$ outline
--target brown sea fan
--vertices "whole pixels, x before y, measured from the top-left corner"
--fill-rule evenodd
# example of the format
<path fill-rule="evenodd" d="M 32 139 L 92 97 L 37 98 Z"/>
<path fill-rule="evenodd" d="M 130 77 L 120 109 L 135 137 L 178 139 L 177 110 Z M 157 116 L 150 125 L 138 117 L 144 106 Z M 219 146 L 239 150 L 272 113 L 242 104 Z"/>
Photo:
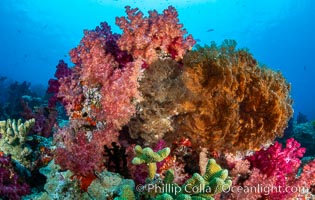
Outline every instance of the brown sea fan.
<path fill-rule="evenodd" d="M 277 136 L 281 136 L 293 112 L 292 107 L 292 101 L 289 94 L 290 86 L 286 81 L 284 77 L 279 73 L 258 65 L 257 62 L 247 50 L 236 50 L 236 41 L 227 40 L 219 47 L 213 43 L 210 47 L 201 48 L 187 53 L 183 60 L 184 66 L 182 78 L 188 91 L 186 101 L 181 102 L 179 110 L 180 114 L 175 118 L 176 136 L 185 136 L 190 138 L 196 147 L 206 147 L 211 150 L 232 152 L 259 148 L 263 145 L 274 140 Z"/>

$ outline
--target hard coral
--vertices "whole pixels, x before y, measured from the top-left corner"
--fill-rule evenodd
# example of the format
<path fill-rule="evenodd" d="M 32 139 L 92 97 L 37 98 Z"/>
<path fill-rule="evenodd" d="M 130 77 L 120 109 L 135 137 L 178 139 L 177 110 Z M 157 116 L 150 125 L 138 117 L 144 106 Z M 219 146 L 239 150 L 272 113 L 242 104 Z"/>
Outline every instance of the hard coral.
<path fill-rule="evenodd" d="M 217 47 L 214 43 L 210 47 L 200 48 L 187 54 L 184 58 L 183 80 L 190 94 L 188 96 L 186 101 L 182 103 L 180 111 L 185 114 L 179 115 L 176 120 L 177 128 L 177 135 L 186 135 L 191 138 L 193 145 L 198 146 L 206 147 L 212 150 L 221 151 L 234 151 L 260 148 L 265 144 L 274 140 L 276 136 L 281 136 L 292 114 L 292 101 L 289 94 L 290 86 L 279 72 L 275 72 L 265 67 L 261 67 L 249 52 L 245 50 L 236 50 L 236 41 L 225 41 L 221 46 Z"/>
<path fill-rule="evenodd" d="M 29 168 L 32 166 L 30 159 L 31 156 L 32 150 L 28 144 L 27 146 L 27 139 L 29 132 L 35 123 L 35 119 L 31 119 L 22 123 L 21 119 L 17 120 L 13 119 L 13 120 L 9 119 L 5 121 L 0 121 L 0 152 L 4 152 L 5 154 L 9 154 L 11 155 L 13 159 L 18 161 L 25 166 Z"/>

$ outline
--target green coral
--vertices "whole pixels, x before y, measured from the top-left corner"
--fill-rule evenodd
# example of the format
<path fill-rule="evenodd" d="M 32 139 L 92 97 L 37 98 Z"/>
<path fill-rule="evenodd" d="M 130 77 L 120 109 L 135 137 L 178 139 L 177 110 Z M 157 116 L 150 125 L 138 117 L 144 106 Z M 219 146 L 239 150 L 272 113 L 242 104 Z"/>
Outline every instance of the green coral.
<path fill-rule="evenodd" d="M 138 144 L 135 148 L 136 157 L 131 162 L 136 165 L 143 164 L 147 164 L 149 169 L 149 178 L 144 188 L 151 188 L 154 184 L 153 188 L 157 188 L 159 191 L 155 190 L 155 192 L 149 191 L 144 192 L 143 196 L 149 199 L 162 200 L 214 200 L 213 196 L 226 190 L 231 186 L 232 182 L 228 176 L 228 170 L 222 169 L 220 165 L 218 165 L 214 159 L 209 159 L 206 168 L 204 175 L 202 177 L 200 174 L 196 173 L 181 186 L 180 186 L 173 182 L 174 180 L 174 170 L 167 170 L 162 181 L 157 175 L 156 177 L 156 162 L 160 162 L 168 156 L 170 152 L 170 148 L 165 148 L 155 153 L 151 148 L 146 148 L 142 149 Z M 115 200 L 129 200 L 129 198 L 118 198 Z"/>
<path fill-rule="evenodd" d="M 22 164 L 27 167 L 29 167 L 29 163 L 27 159 L 27 158 L 32 152 L 32 150 L 26 145 L 27 137 L 28 133 L 35 123 L 35 119 L 26 120 L 23 124 L 21 119 L 17 120 L 17 122 L 14 118 L 13 120 L 9 119 L 5 121 L 0 121 L 0 151 L 4 152 L 5 154 L 9 154 L 11 155 L 13 159 L 18 161 Z"/>
<path fill-rule="evenodd" d="M 156 174 L 156 170 L 157 170 L 156 164 L 157 162 L 161 162 L 163 160 L 168 156 L 170 152 L 170 148 L 165 148 L 157 152 L 155 152 L 150 148 L 149 147 L 142 149 L 142 147 L 138 145 L 134 148 L 136 155 L 136 156 L 132 161 L 133 164 L 136 165 L 144 164 L 144 163 L 148 165 L 148 178 L 151 180 L 153 180 Z"/>
<path fill-rule="evenodd" d="M 202 177 L 200 174 L 196 173 L 182 185 L 179 193 L 177 194 L 173 192 L 171 193 L 165 193 L 158 195 L 156 199 L 159 200 L 212 200 L 214 195 L 226 190 L 231 186 L 232 182 L 228 177 L 228 170 L 222 168 L 218 165 L 214 159 L 210 159 L 208 162 L 205 173 Z M 167 177 L 167 181 L 172 180 L 171 174 L 173 173 L 169 173 L 165 176 Z M 178 187 L 175 183 L 170 187 Z M 165 185 L 167 183 L 164 181 Z"/>

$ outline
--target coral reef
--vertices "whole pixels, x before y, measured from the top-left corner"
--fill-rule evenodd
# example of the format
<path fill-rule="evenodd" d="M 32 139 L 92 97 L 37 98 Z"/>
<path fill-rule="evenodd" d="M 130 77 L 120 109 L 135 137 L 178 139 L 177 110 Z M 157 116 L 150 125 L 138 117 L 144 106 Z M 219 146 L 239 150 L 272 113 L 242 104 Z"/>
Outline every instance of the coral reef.
<path fill-rule="evenodd" d="M 56 109 L 47 107 L 48 106 L 41 106 L 37 107 L 37 106 L 32 109 L 30 107 L 26 106 L 24 108 L 24 112 L 20 114 L 22 117 L 27 120 L 31 119 L 35 119 L 35 123 L 31 130 L 32 133 L 38 135 L 48 138 L 52 136 L 53 134 L 53 128 L 55 127 L 58 113 Z"/>
<path fill-rule="evenodd" d="M 61 100 L 60 99 L 58 99 L 59 86 L 60 87 L 59 79 L 65 78 L 71 76 L 72 72 L 72 71 L 68 66 L 63 60 L 60 60 L 57 66 L 55 67 L 57 68 L 55 73 L 54 75 L 56 79 L 50 79 L 48 82 L 49 87 L 48 85 L 47 93 L 51 95 L 49 99 L 49 108 L 53 108 L 55 107 L 57 102 Z"/>
<path fill-rule="evenodd" d="M 4 152 L 6 154 L 10 154 L 14 160 L 16 160 L 23 164 L 25 166 L 30 168 L 29 157 L 32 152 L 32 149 L 28 146 L 26 144 L 28 134 L 32 127 L 35 123 L 35 119 L 31 119 L 22 123 L 22 120 L 20 119 L 16 121 L 15 119 L 11 120 L 11 119 L 6 120 L 8 121 L 0 121 L 0 151 Z"/>
<path fill-rule="evenodd" d="M 301 198 L 306 195 L 313 196 L 315 188 L 315 159 L 311 158 L 301 160 L 306 150 L 294 139 L 287 139 L 285 147 L 273 140 L 282 135 L 293 112 L 289 85 L 281 73 L 260 65 L 246 49 L 236 49 L 236 41 L 226 39 L 220 47 L 213 43 L 209 46 L 192 48 L 195 42 L 179 22 L 178 14 L 174 7 L 169 7 L 160 14 L 154 10 L 146 16 L 140 11 L 126 6 L 127 17 L 116 17 L 116 23 L 122 31 L 121 35 L 113 33 L 107 23 L 102 23 L 93 30 L 85 30 L 84 35 L 79 44 L 70 51 L 71 62 L 75 65 L 70 67 L 61 59 L 56 67 L 55 77 L 49 81 L 49 102 L 41 101 L 41 106 L 32 104 L 33 96 L 28 90 L 29 84 L 12 85 L 11 92 L 17 90 L 23 91 L 21 109 L 25 112 L 21 115 L 30 121 L 0 121 L 0 198 L 18 199 L 29 192 L 29 188 L 23 181 L 31 184 L 33 193 L 24 199 L 78 199 L 89 200 L 108 199 L 123 200 L 146 199 L 168 200 L 195 199 L 279 199 Z M 267 187 L 271 185 L 277 187 L 302 187 L 304 191 L 263 191 L 259 192 L 227 190 L 232 186 L 240 188 Z M 310 130 L 315 123 L 309 122 L 291 126 L 287 131 L 294 130 L 285 136 L 294 135 L 297 129 L 301 138 L 306 136 L 312 139 Z M 64 123 L 56 123 L 62 108 L 66 114 Z M 8 191 L 5 187 L 25 188 Z M 0 84 L 6 79 L 0 76 Z M 27 167 L 24 171 L 19 167 L 23 165 Z M 38 181 L 38 185 L 34 187 L 34 181 Z"/>
<path fill-rule="evenodd" d="M 23 117 L 23 110 L 26 108 L 32 108 L 41 105 L 44 101 L 38 93 L 40 93 L 40 91 L 33 92 L 34 88 L 31 89 L 31 83 L 25 81 L 21 83 L 17 81 L 7 80 L 6 76 L 2 78 L 0 76 L 0 86 L 1 90 L 0 95 L 1 95 L 0 104 L 0 120 L 10 119 L 17 119 Z"/>
<path fill-rule="evenodd" d="M 279 72 L 275 72 L 265 67 L 261 67 L 248 51 L 244 50 L 237 50 L 235 41 L 226 40 L 221 46 L 217 46 L 213 43 L 208 47 L 204 48 L 200 47 L 196 50 L 187 53 L 184 58 L 183 80 L 189 92 L 187 100 L 182 103 L 179 111 L 185 114 L 176 116 L 176 135 L 185 135 L 191 139 L 193 145 L 198 146 L 205 147 L 211 150 L 232 152 L 259 149 L 264 145 L 272 142 L 277 136 L 281 136 L 288 122 L 292 115 L 292 101 L 289 94 L 290 86 Z"/>
<path fill-rule="evenodd" d="M 69 200 L 74 199 L 90 200 L 88 194 L 84 193 L 80 190 L 79 182 L 76 180 L 72 179 L 73 174 L 70 170 L 60 172 L 60 166 L 56 165 L 53 159 L 47 166 L 40 169 L 40 173 L 41 173 L 47 177 L 47 181 L 44 187 L 44 191 L 43 191 L 38 194 L 28 195 L 30 196 L 25 197 L 26 199 L 43 200 L 65 199 Z"/>
<path fill-rule="evenodd" d="M 113 40 L 113 36 L 110 33 L 109 25 L 105 35 L 103 27 L 97 27 L 95 31 L 85 31 L 85 34 L 77 48 L 72 49 L 70 53 L 72 60 L 75 65 L 72 75 L 66 79 L 61 79 L 60 84 L 58 97 L 61 98 L 66 106 L 68 114 L 71 118 L 90 118 L 94 121 L 106 121 L 106 123 L 113 123 L 117 129 L 128 122 L 132 114 L 136 112 L 134 102 L 141 97 L 137 90 L 138 84 L 137 80 L 140 72 L 140 68 L 132 62 L 120 66 L 115 56 L 116 52 L 112 52 L 107 48 L 108 42 Z M 77 98 L 73 99 L 73 93 L 78 94 Z"/>
<path fill-rule="evenodd" d="M 85 34 L 79 46 L 70 52 L 73 61 L 76 65 L 72 69 L 71 73 L 66 73 L 67 76 L 57 77 L 59 85 L 57 97 L 65 107 L 70 118 L 70 122 L 68 126 L 60 129 L 54 137 L 58 145 L 56 153 L 56 163 L 60 164 L 63 169 L 72 169 L 77 175 L 88 176 L 95 173 L 93 171 L 100 171 L 103 166 L 103 149 L 104 145 L 108 146 L 113 142 L 117 141 L 118 137 L 118 131 L 129 119 L 135 111 L 135 107 L 133 103 L 133 99 L 137 99 L 137 69 L 130 63 L 125 65 L 120 68 L 119 63 L 115 60 L 117 52 L 110 52 L 112 46 L 106 46 L 116 41 L 115 37 L 111 34 L 109 25 L 102 24 L 102 27 L 97 27 L 95 31 L 85 31 Z M 86 162 L 81 166 L 82 159 Z M 93 160 L 89 157 L 93 154 Z"/>

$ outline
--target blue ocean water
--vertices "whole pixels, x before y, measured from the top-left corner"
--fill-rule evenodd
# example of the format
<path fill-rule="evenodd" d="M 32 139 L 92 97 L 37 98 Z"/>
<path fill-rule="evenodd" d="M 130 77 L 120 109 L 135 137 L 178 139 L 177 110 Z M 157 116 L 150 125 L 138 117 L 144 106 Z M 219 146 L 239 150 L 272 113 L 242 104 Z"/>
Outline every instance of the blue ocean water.
<path fill-rule="evenodd" d="M 9 77 L 14 80 L 31 82 L 33 86 L 42 85 L 46 88 L 48 80 L 53 76 L 58 59 L 69 60 L 68 51 L 78 44 L 83 34 L 83 29 L 92 29 L 102 21 L 106 21 L 111 25 L 114 32 L 120 32 L 115 23 L 115 16 L 125 16 L 124 6 L 139 7 L 145 14 L 148 10 L 156 9 L 160 12 L 169 5 L 173 5 L 178 10 L 180 21 L 191 35 L 201 44 L 209 44 L 211 40 L 220 43 L 225 39 L 235 39 L 238 43 L 238 47 L 247 47 L 254 56 L 262 63 L 276 70 L 280 70 L 292 85 L 292 92 L 295 114 L 301 112 L 307 115 L 309 119 L 315 119 L 315 89 L 314 85 L 315 71 L 314 63 L 315 41 L 315 2 L 311 0 L 266 0 L 262 1 L 244 0 L 171 0 L 152 1 L 146 0 L 80 0 L 72 1 L 56 0 L 52 1 L 30 0 L 0 0 L 0 23 L 1 29 L 0 36 L 0 52 L 1 56 L 0 75 Z"/>

